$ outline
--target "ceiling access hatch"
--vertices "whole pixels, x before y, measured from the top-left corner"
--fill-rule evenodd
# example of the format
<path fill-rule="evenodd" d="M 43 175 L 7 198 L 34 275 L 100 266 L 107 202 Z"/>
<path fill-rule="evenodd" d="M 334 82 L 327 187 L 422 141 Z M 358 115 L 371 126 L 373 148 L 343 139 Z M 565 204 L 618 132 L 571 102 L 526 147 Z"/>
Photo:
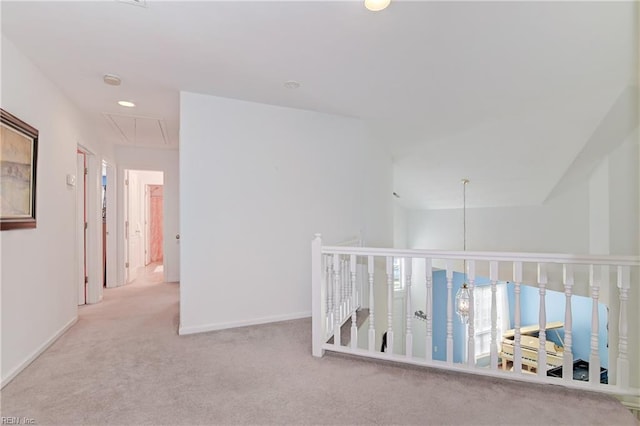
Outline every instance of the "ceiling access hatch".
<path fill-rule="evenodd" d="M 166 123 L 163 119 L 147 117 L 124 115 L 120 114 L 102 113 L 111 127 L 124 144 L 133 145 L 155 146 L 157 147 L 170 145 L 168 138 Z"/>

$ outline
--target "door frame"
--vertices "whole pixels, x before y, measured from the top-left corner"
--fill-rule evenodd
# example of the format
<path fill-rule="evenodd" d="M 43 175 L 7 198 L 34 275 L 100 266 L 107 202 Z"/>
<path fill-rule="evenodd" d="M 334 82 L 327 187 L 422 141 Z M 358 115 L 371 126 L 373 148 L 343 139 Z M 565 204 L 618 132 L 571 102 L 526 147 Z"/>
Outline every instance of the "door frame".
<path fill-rule="evenodd" d="M 102 163 L 106 171 L 106 178 L 107 182 L 105 194 L 106 202 L 106 274 L 107 278 L 106 283 L 107 288 L 117 287 L 117 211 L 116 190 L 117 186 L 116 173 L 116 169 L 114 165 L 103 158 Z"/>
<path fill-rule="evenodd" d="M 85 183 L 86 223 L 86 275 L 87 279 L 86 292 L 86 303 L 91 304 L 101 302 L 103 295 L 102 237 L 102 218 L 101 189 L 102 171 L 101 164 L 93 152 L 79 143 L 76 149 L 85 155 L 86 176 L 79 173 L 77 180 L 86 178 Z M 80 264 L 83 260 L 80 246 L 77 250 L 78 272 L 80 269 Z M 79 243 L 81 229 L 79 224 L 80 218 L 77 218 L 77 239 Z"/>
<path fill-rule="evenodd" d="M 76 235 L 76 250 L 77 254 L 76 269 L 77 305 L 83 305 L 87 303 L 87 287 L 88 283 L 87 266 L 87 230 L 85 226 L 87 219 L 87 190 L 86 186 L 87 176 L 86 172 L 87 168 L 87 156 L 85 152 L 78 147 L 76 153 L 76 219 L 75 223 Z"/>
<path fill-rule="evenodd" d="M 117 260 L 118 282 L 119 286 L 128 284 L 125 265 L 127 257 L 128 242 L 125 237 L 127 233 L 126 224 L 126 218 L 128 209 L 127 202 L 127 192 L 125 188 L 125 181 L 129 171 L 140 171 L 138 172 L 150 171 L 161 172 L 163 176 L 163 188 L 167 188 L 170 173 L 163 167 L 150 166 L 144 162 L 142 163 L 122 161 L 118 163 L 117 169 L 117 173 L 119 181 L 117 188 L 118 203 L 119 203 L 118 211 Z M 166 258 L 168 239 L 166 238 L 167 232 L 167 202 L 163 203 L 163 219 L 162 223 L 163 231 L 163 252 L 165 256 L 163 276 L 163 281 L 167 281 L 169 267 L 174 265 L 167 265 Z M 177 244 L 178 240 L 171 240 L 171 242 Z M 177 269 L 180 263 L 174 262 Z"/>

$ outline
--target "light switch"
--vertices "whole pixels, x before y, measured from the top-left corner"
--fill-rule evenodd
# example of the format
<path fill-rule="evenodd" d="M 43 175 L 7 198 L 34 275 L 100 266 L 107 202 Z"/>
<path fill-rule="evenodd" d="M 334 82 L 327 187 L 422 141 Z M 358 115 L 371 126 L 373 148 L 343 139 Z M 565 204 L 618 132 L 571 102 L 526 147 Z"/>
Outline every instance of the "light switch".
<path fill-rule="evenodd" d="M 76 176 L 71 174 L 67 174 L 66 179 L 66 181 L 67 185 L 71 186 L 75 186 L 76 184 Z"/>

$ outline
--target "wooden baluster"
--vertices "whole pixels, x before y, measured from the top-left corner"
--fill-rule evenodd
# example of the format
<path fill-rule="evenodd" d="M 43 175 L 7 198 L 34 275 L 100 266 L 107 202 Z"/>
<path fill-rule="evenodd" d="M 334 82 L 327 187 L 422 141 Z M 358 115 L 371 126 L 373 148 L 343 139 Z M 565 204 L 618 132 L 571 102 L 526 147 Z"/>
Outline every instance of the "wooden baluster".
<path fill-rule="evenodd" d="M 452 364 L 453 362 L 453 295 L 452 291 L 453 287 L 453 263 L 451 260 L 447 260 L 446 265 L 447 296 L 447 325 L 446 329 L 447 333 L 446 341 L 447 347 L 446 359 L 447 363 Z"/>
<path fill-rule="evenodd" d="M 521 332 L 521 295 L 522 269 L 522 262 L 513 262 L 513 269 L 514 289 L 515 297 L 514 328 L 515 329 L 514 344 L 514 359 L 513 364 L 515 374 L 521 374 L 522 366 Z"/>
<path fill-rule="evenodd" d="M 591 339 L 591 350 L 589 358 L 589 381 L 592 385 L 596 385 L 600 383 L 600 367 L 601 363 L 599 355 L 599 313 L 598 309 L 599 293 L 602 280 L 602 267 L 598 265 L 590 265 L 589 274 L 589 280 L 591 289 L 592 303 Z"/>
<path fill-rule="evenodd" d="M 341 312 L 340 314 L 341 306 L 341 300 L 336 300 L 334 307 L 334 324 L 333 331 L 334 341 L 334 345 L 339 346 L 341 345 Z M 340 255 L 334 253 L 333 258 L 334 280 L 334 295 L 341 295 L 341 270 L 340 268 L 341 264 Z"/>
<path fill-rule="evenodd" d="M 334 321 L 334 302 L 333 297 L 334 289 L 333 280 L 332 261 L 332 257 L 329 255 L 325 255 L 325 271 L 327 294 L 327 305 L 326 330 L 330 330 L 333 325 Z"/>
<path fill-rule="evenodd" d="M 497 330 L 497 292 L 498 270 L 498 261 L 490 261 L 489 265 L 491 286 L 491 336 L 490 359 L 490 365 L 491 369 L 496 370 L 498 365 L 498 353 Z M 506 360 L 502 360 L 503 363 L 506 363 Z"/>
<path fill-rule="evenodd" d="M 338 254 L 333 254 L 335 260 L 336 256 L 338 258 L 337 263 L 333 262 L 332 263 L 333 276 L 334 292 L 334 323 L 340 320 L 341 314 L 341 302 L 342 304 L 341 295 L 341 287 L 340 283 L 341 277 L 341 271 L 340 266 L 341 262 Z"/>
<path fill-rule="evenodd" d="M 571 305 L 572 289 L 574 282 L 573 265 L 565 264 L 563 268 L 563 279 L 566 299 L 565 310 L 565 322 L 564 326 L 565 332 L 563 362 L 563 379 L 569 381 L 573 379 L 573 364 L 572 341 L 572 309 Z"/>
<path fill-rule="evenodd" d="M 346 259 L 341 259 L 341 269 L 342 273 L 341 282 L 341 323 L 346 319 L 349 312 L 349 299 L 348 295 L 349 281 L 349 269 L 346 267 L 347 263 Z"/>
<path fill-rule="evenodd" d="M 326 341 L 326 314 L 324 300 L 324 290 L 327 284 L 324 266 L 326 262 L 326 255 L 322 255 L 322 245 L 321 234 L 315 234 L 311 247 L 312 257 L 311 267 L 312 275 L 312 355 L 316 357 L 322 357 L 324 353 L 323 345 Z"/>
<path fill-rule="evenodd" d="M 405 352 L 406 357 L 413 357 L 413 349 L 412 320 L 413 315 L 412 311 L 411 294 L 412 266 L 412 258 L 404 258 L 405 268 L 406 297 L 406 321 Z"/>
<path fill-rule="evenodd" d="M 539 338 L 538 359 L 537 374 L 541 377 L 546 377 L 547 367 L 546 334 L 546 286 L 548 282 L 546 264 L 542 263 L 538 263 L 538 269 L 537 273 L 538 277 L 539 293 Z"/>
<path fill-rule="evenodd" d="M 617 271 L 617 286 L 619 290 L 620 309 L 619 312 L 619 334 L 616 384 L 620 389 L 625 390 L 629 388 L 629 370 L 628 347 L 628 320 L 627 315 L 628 291 L 630 287 L 630 268 L 627 266 L 618 266 Z"/>
<path fill-rule="evenodd" d="M 387 295 L 388 299 L 387 303 L 388 307 L 387 320 L 387 354 L 393 354 L 393 313 L 394 291 L 393 263 L 393 257 L 386 257 L 386 263 L 387 283 L 388 293 Z"/>
<path fill-rule="evenodd" d="M 469 295 L 469 306 L 468 329 L 468 359 L 467 361 L 469 366 L 475 366 L 475 329 L 474 325 L 475 319 L 474 286 L 475 280 L 475 260 L 467 260 L 467 272 Z"/>
<path fill-rule="evenodd" d="M 356 295 L 356 269 L 357 265 L 356 260 L 356 255 L 350 255 L 350 262 L 351 284 L 351 307 L 352 311 L 351 338 L 351 349 L 357 349 L 357 312 L 355 299 Z"/>
<path fill-rule="evenodd" d="M 432 330 L 432 284 L 433 286 L 432 277 L 432 259 L 428 258 L 425 259 L 426 287 L 426 339 L 425 352 L 427 362 L 432 360 L 433 341 Z"/>
<path fill-rule="evenodd" d="M 351 271 L 350 264 L 350 260 L 345 260 L 345 275 L 349 278 L 345 282 L 346 304 L 346 312 L 348 316 L 354 308 L 353 306 L 352 295 Z"/>
<path fill-rule="evenodd" d="M 367 271 L 368 269 L 369 296 L 369 316 L 368 339 L 368 348 L 370 352 L 375 351 L 375 315 L 374 278 L 374 256 L 368 256 Z"/>

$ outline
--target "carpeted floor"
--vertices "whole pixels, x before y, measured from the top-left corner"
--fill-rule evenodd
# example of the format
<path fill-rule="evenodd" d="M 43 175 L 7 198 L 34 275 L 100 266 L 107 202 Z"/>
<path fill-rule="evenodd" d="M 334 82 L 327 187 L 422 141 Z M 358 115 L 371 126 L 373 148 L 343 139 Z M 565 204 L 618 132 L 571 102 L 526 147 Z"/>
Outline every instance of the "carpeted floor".
<path fill-rule="evenodd" d="M 374 424 L 477 425 L 487 424 L 588 425 L 638 425 L 631 413 L 611 397 L 550 386 L 535 386 L 427 369 L 410 368 L 334 355 L 315 360 L 310 354 L 310 319 L 291 321 L 180 337 L 176 333 L 178 322 L 178 284 L 158 282 L 158 273 L 124 287 L 106 290 L 103 303 L 80 308 L 79 322 L 47 351 L 2 390 L 2 416 L 32 417 L 38 424 L 185 425 L 210 424 Z"/>

